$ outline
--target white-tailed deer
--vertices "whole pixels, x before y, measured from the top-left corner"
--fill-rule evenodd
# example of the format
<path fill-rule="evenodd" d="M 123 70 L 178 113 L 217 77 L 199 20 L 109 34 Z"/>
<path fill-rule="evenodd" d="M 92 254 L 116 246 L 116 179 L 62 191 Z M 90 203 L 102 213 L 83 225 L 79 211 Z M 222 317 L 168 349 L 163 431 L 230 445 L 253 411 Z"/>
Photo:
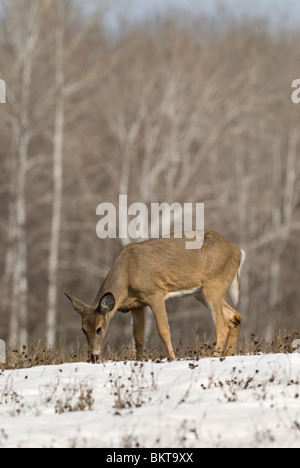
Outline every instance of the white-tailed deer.
<path fill-rule="evenodd" d="M 175 360 L 165 304 L 165 300 L 169 297 L 192 295 L 211 311 L 216 327 L 216 343 L 214 355 L 219 356 L 223 353 L 231 356 L 234 352 L 242 317 L 224 300 L 228 289 L 235 304 L 238 300 L 240 277 L 240 272 L 245 256 L 244 252 L 236 245 L 214 231 L 205 231 L 203 246 L 198 249 L 185 249 L 186 237 L 178 238 L 166 238 L 152 239 L 127 245 L 120 253 L 99 290 L 93 305 L 88 305 L 73 297 L 65 294 L 71 302 L 73 307 L 82 317 L 82 329 L 87 338 L 90 360 L 95 363 L 100 356 L 101 348 L 109 323 L 116 311 L 127 312 L 131 311 L 133 319 L 133 331 L 138 360 L 143 358 L 144 339 L 145 307 L 149 306 L 154 314 L 159 334 L 167 350 L 170 359 Z"/>

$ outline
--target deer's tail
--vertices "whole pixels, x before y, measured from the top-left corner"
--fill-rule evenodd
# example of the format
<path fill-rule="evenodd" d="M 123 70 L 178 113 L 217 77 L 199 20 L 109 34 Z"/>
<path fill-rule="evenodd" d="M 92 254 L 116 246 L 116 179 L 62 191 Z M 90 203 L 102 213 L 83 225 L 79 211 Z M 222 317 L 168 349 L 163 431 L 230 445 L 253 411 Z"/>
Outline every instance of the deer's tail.
<path fill-rule="evenodd" d="M 235 276 L 229 288 L 229 292 L 235 306 L 237 303 L 239 298 L 240 284 L 240 278 L 242 267 L 244 263 L 246 257 L 246 253 L 241 248 L 241 258 L 239 267 Z"/>

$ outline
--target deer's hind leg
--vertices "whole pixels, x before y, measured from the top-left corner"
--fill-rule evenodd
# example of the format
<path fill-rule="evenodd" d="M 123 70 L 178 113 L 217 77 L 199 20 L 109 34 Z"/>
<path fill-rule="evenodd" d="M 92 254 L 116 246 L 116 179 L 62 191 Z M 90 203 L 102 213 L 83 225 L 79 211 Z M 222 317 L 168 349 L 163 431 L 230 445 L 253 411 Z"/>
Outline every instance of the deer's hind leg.
<path fill-rule="evenodd" d="M 200 292 L 195 295 L 196 299 L 203 303 L 211 312 L 215 324 L 216 330 L 216 343 L 214 352 L 213 356 L 221 356 L 224 350 L 226 341 L 229 334 L 229 326 L 228 322 L 225 317 L 223 309 L 224 307 L 224 295 L 222 294 L 222 288 L 218 287 L 221 285 L 213 284 L 203 286 Z M 221 291 L 219 294 L 217 291 Z"/>
<path fill-rule="evenodd" d="M 223 309 L 223 313 L 226 321 L 228 325 L 229 329 L 225 354 L 229 356 L 234 354 L 237 340 L 242 320 L 241 315 L 235 310 L 224 300 Z"/>

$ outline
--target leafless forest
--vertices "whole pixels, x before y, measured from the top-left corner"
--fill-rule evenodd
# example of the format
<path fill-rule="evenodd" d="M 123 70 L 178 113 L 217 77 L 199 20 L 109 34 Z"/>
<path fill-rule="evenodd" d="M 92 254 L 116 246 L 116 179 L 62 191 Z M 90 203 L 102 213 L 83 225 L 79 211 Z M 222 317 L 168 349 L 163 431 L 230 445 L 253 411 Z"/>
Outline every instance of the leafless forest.
<path fill-rule="evenodd" d="M 120 29 L 112 35 L 107 32 L 100 0 L 98 11 L 90 17 L 76 2 L 61 0 L 0 0 L 0 76 L 7 84 L 7 103 L 0 105 L 0 336 L 14 346 L 47 338 L 50 344 L 81 341 L 80 319 L 71 309 L 64 296 L 65 291 L 91 303 L 110 266 L 122 248 L 121 239 L 99 239 L 96 234 L 96 206 L 103 202 L 118 203 L 118 194 L 128 194 L 128 202 L 205 202 L 205 227 L 216 230 L 239 244 L 248 254 L 243 274 L 239 309 L 243 318 L 242 334 L 249 336 L 254 333 L 268 340 L 279 330 L 300 329 L 300 181 L 299 138 L 300 106 L 291 102 L 291 83 L 300 73 L 300 32 L 272 26 L 265 20 L 243 18 L 235 21 L 227 11 L 213 18 L 176 15 L 132 26 L 120 23 Z M 195 301 L 187 298 L 167 302 L 173 341 L 181 340 L 185 344 L 214 334 L 210 314 Z M 131 319 L 129 315 L 117 314 L 112 322 L 108 340 L 111 347 L 131 342 Z M 149 313 L 148 342 L 156 341 L 157 332 Z"/>

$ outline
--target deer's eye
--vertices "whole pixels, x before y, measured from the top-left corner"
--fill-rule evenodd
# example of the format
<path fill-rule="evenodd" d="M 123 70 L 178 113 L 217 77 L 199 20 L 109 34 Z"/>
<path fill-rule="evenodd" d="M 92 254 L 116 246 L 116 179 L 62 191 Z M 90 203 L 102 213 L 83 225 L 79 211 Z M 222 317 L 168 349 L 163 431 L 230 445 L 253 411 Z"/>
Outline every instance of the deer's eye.
<path fill-rule="evenodd" d="M 97 335 L 100 335 L 102 331 L 102 328 L 100 327 L 99 326 L 96 330 Z"/>

